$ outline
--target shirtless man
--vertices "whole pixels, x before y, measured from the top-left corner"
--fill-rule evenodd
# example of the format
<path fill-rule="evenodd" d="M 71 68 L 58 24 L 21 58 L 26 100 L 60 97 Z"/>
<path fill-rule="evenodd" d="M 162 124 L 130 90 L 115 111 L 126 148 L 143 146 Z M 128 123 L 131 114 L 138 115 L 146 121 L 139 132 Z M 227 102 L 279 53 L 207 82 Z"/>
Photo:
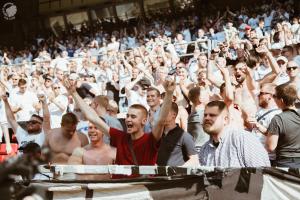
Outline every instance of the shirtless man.
<path fill-rule="evenodd" d="M 58 163 L 62 164 L 67 163 L 69 158 L 73 152 L 77 147 L 82 147 L 88 144 L 88 140 L 85 134 L 79 133 L 76 132 L 76 128 L 78 121 L 78 120 L 75 114 L 71 113 L 67 113 L 62 116 L 61 127 L 62 128 L 57 128 L 49 130 L 49 134 L 48 132 L 44 145 L 44 146 L 48 146 L 52 154 L 52 157 L 51 162 L 54 163 Z"/>
<path fill-rule="evenodd" d="M 91 143 L 86 146 L 83 148 L 79 147 L 74 150 L 68 162 L 70 164 L 75 164 L 94 165 L 106 165 L 113 164 L 114 161 L 116 156 L 116 149 L 108 145 L 103 142 L 103 138 L 104 134 L 93 124 L 89 123 L 88 135 L 90 139 Z"/>

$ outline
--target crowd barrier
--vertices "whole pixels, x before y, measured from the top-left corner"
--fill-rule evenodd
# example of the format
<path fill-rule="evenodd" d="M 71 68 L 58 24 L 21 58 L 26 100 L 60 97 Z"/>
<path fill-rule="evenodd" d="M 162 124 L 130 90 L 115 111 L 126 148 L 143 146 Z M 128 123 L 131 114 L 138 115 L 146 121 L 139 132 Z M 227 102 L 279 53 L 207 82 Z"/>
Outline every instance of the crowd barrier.
<path fill-rule="evenodd" d="M 133 166 L 120 166 L 114 165 L 106 166 L 56 165 L 46 169 L 41 166 L 41 173 L 51 172 L 54 177 L 50 180 L 36 180 L 31 184 L 36 187 L 44 199 L 74 199 L 78 200 L 85 199 L 107 199 L 111 200 L 118 199 L 185 199 L 201 199 L 205 200 L 234 199 L 240 200 L 245 199 L 281 200 L 286 199 L 300 199 L 300 181 L 299 170 L 291 169 L 269 168 L 227 168 L 205 167 L 191 167 Z M 68 177 L 68 174 L 79 174 L 83 175 L 100 174 L 104 173 L 117 174 L 138 174 L 143 175 L 147 174 L 152 176 L 129 179 L 91 180 L 79 180 Z"/>

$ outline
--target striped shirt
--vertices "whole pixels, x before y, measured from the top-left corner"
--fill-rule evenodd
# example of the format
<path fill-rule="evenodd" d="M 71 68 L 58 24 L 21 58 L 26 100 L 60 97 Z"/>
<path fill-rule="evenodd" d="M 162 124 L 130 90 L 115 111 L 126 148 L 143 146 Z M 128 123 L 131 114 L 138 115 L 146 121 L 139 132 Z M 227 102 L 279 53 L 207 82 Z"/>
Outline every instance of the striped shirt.
<path fill-rule="evenodd" d="M 247 131 L 232 126 L 228 126 L 223 129 L 219 144 L 217 148 L 213 143 L 212 137 L 208 142 L 207 141 L 201 149 L 199 155 L 199 160 L 201 165 L 206 166 L 230 167 L 261 167 L 270 166 L 270 163 L 267 151 L 265 149 L 258 139 L 254 135 Z"/>

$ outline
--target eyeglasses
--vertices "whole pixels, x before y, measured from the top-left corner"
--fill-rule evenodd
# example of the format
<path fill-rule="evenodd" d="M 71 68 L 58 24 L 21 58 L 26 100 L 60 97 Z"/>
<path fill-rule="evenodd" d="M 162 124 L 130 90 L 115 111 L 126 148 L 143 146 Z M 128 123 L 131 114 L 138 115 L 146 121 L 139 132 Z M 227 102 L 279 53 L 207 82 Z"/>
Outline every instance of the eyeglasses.
<path fill-rule="evenodd" d="M 287 71 L 295 70 L 299 67 L 295 66 L 293 67 L 287 67 Z"/>
<path fill-rule="evenodd" d="M 28 121 L 27 124 L 41 124 L 41 122 L 34 120 L 30 120 L 32 121 Z"/>
<path fill-rule="evenodd" d="M 60 87 L 53 87 L 53 89 L 60 89 Z"/>

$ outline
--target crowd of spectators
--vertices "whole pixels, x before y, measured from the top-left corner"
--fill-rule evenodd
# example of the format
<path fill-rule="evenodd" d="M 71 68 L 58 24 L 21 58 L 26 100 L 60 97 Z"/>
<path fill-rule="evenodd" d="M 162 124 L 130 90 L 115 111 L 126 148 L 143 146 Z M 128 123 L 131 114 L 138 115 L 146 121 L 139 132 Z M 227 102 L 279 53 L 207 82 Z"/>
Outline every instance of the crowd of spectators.
<path fill-rule="evenodd" d="M 256 167 L 269 166 L 300 167 L 300 111 L 298 110 L 300 101 L 300 19 L 293 9 L 293 1 L 276 2 L 265 1 L 252 9 L 244 7 L 235 11 L 228 8 L 210 15 L 200 16 L 196 14 L 182 17 L 176 20 L 160 17 L 121 27 L 109 32 L 100 23 L 91 26 L 83 25 L 80 32 L 72 28 L 60 36 L 38 37 L 36 43 L 21 51 L 16 51 L 12 48 L 1 49 L 0 81 L 1 85 L 0 124 L 6 143 L 7 153 L 11 153 L 9 127 L 11 127 L 20 147 L 24 147 L 32 142 L 49 147 L 53 154 L 52 163 L 87 164 L 160 165 L 183 166 Z"/>

